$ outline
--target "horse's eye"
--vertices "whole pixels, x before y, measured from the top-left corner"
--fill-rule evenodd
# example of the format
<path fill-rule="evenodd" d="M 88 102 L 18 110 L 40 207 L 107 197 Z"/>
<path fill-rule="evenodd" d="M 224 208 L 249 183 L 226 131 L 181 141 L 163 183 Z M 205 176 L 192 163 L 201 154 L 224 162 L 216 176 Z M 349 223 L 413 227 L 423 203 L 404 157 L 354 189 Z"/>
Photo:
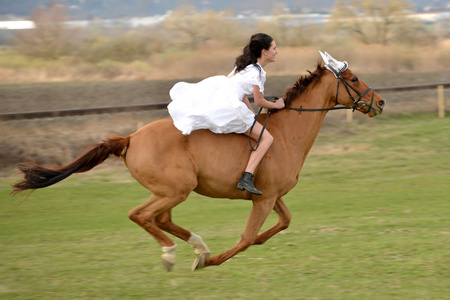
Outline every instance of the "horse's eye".
<path fill-rule="evenodd" d="M 358 82 L 358 77 L 356 76 L 352 78 L 351 81 L 354 82 Z"/>

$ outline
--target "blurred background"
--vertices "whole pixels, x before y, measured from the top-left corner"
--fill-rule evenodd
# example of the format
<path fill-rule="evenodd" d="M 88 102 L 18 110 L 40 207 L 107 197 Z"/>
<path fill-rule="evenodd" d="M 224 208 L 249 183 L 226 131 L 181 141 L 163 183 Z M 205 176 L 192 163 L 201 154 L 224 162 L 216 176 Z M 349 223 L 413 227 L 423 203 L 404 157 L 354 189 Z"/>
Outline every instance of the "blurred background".
<path fill-rule="evenodd" d="M 358 300 L 449 299 L 450 131 L 449 113 L 450 83 L 450 0 L 75 0 L 59 1 L 37 0 L 0 0 L 0 200 L 0 250 L 0 299 L 339 299 Z M 165 273 L 160 261 L 161 247 L 127 218 L 127 211 L 147 200 L 149 192 L 132 178 L 121 159 L 111 159 L 87 173 L 76 174 L 52 187 L 36 191 L 24 204 L 22 196 L 10 197 L 11 185 L 20 178 L 16 164 L 33 159 L 46 167 L 68 164 L 89 146 L 113 134 L 126 136 L 154 120 L 168 117 L 167 109 L 126 111 L 128 106 L 169 102 L 169 89 L 178 81 L 196 82 L 208 76 L 228 74 L 251 34 L 264 31 L 276 40 L 279 52 L 276 63 L 267 65 L 266 96 L 280 96 L 309 70 L 314 71 L 320 58 L 318 51 L 326 51 L 339 60 L 346 60 L 351 70 L 387 101 L 382 115 L 372 118 L 358 112 L 342 111 L 329 112 L 302 169 L 298 184 L 283 198 L 293 216 L 290 227 L 261 246 L 250 248 L 222 266 L 190 273 L 194 253 L 188 244 L 178 241 L 177 264 L 173 272 Z M 187 200 L 172 211 L 175 222 L 202 236 L 214 255 L 232 247 L 242 233 L 251 205 L 250 201 L 220 201 L 192 193 Z M 116 112 L 59 116 L 54 111 L 72 111 L 98 107 L 120 107 Z M 17 118 L 18 113 L 50 111 L 47 115 Z M 265 230 L 277 222 L 278 216 L 274 211 L 264 225 Z"/>
<path fill-rule="evenodd" d="M 347 60 L 351 70 L 359 75 L 370 86 L 379 87 L 446 82 L 450 82 L 450 0 L 319 0 L 315 1 L 297 0 L 273 1 L 259 0 L 231 1 L 197 0 L 186 1 L 170 0 L 77 0 L 57 1 L 35 0 L 0 0 L 0 113 L 64 109 L 169 102 L 168 91 L 176 81 L 183 80 L 195 82 L 208 76 L 230 73 L 236 57 L 254 32 L 266 32 L 276 39 L 279 51 L 277 62 L 267 66 L 268 77 L 266 91 L 267 96 L 282 96 L 285 90 L 309 70 L 314 70 L 319 60 L 318 50 L 326 51 L 339 60 Z M 31 156 L 44 163 L 59 164 L 71 159 L 86 145 L 112 134 L 129 134 L 141 126 L 158 118 L 167 117 L 166 110 L 20 120 L 3 120 L 0 125 L 0 168 L 11 166 Z M 388 102 L 386 114 L 394 115 L 437 111 L 436 90 L 387 92 L 382 95 Z M 327 117 L 327 123 L 346 120 L 345 115 L 334 112 Z"/>
<path fill-rule="evenodd" d="M 317 49 L 323 49 L 352 63 L 353 69 L 364 73 L 385 72 L 444 71 L 449 64 L 450 36 L 450 0 L 398 0 L 393 1 L 357 0 L 329 0 L 307 1 L 297 0 L 275 1 L 248 0 L 242 1 L 116 0 L 112 1 L 88 0 L 51 1 L 45 0 L 13 1 L 1 0 L 0 5 L 0 78 L 1 82 L 32 81 L 52 81 L 114 79 L 119 80 L 137 79 L 141 80 L 201 77 L 225 73 L 233 67 L 234 59 L 253 33 L 266 32 L 274 37 L 280 48 L 279 62 L 271 66 L 270 75 L 298 74 L 317 62 Z"/>

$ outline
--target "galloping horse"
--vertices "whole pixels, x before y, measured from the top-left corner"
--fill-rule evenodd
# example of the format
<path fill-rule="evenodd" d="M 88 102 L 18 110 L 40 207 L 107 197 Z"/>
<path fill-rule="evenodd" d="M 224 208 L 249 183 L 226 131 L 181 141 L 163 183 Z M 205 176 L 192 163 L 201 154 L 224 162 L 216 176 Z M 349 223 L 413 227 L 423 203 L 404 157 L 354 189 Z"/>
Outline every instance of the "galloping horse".
<path fill-rule="evenodd" d="M 152 193 L 146 202 L 129 212 L 129 218 L 148 232 L 163 247 L 162 261 L 169 272 L 175 263 L 175 244 L 163 231 L 173 235 L 191 244 L 195 249 L 196 257 L 192 269 L 221 264 L 252 245 L 262 244 L 275 234 L 288 227 L 291 215 L 282 198 L 297 184 L 300 171 L 315 140 L 328 110 L 335 108 L 337 104 L 359 111 L 371 117 L 381 114 L 386 102 L 346 67 L 347 63 L 334 60 L 330 55 L 321 53 L 326 65 L 318 64 L 317 69 L 300 78 L 284 94 L 285 108 L 271 114 L 267 122 L 267 128 L 274 138 L 273 144 L 258 167 L 255 185 L 262 191 L 261 197 L 236 188 L 236 184 L 248 160 L 250 153 L 247 137 L 240 134 L 219 135 L 207 130 L 196 130 L 186 137 L 175 128 L 171 119 L 159 120 L 149 124 L 127 137 L 111 137 L 93 146 L 74 161 L 64 166 L 50 169 L 31 163 L 18 165 L 25 178 L 14 185 L 13 194 L 26 190 L 46 187 L 60 181 L 74 173 L 88 171 L 112 155 L 122 157 L 132 176 Z M 192 191 L 209 197 L 251 200 L 253 205 L 241 239 L 234 247 L 220 254 L 211 257 L 209 249 L 200 236 L 175 224 L 171 217 L 171 209 L 185 200 Z M 258 233 L 272 209 L 279 215 L 278 223 L 264 232 Z M 346 88 L 339 89 L 340 84 Z"/>

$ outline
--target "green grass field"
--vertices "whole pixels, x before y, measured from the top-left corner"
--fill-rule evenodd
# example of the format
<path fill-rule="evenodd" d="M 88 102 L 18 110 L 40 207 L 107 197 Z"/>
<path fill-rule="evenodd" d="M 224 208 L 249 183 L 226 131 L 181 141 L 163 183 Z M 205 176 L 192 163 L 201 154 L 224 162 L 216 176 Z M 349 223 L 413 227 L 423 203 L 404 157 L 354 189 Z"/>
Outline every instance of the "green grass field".
<path fill-rule="evenodd" d="M 191 272 L 190 267 L 194 259 L 193 248 L 178 240 L 177 263 L 171 273 L 165 271 L 160 260 L 161 249 L 149 235 L 128 219 L 127 212 L 148 198 L 149 193 L 131 178 L 125 167 L 111 171 L 102 170 L 74 176 L 55 186 L 35 192 L 23 204 L 21 197 L 9 198 L 11 178 L 2 178 L 0 184 L 1 210 L 0 229 L 1 247 L 0 270 L 0 299 L 359 299 L 448 299 L 450 292 L 450 221 L 450 121 L 431 115 L 414 115 L 395 118 L 382 116 L 376 119 L 357 119 L 354 123 L 324 127 L 302 171 L 299 184 L 283 198 L 294 216 L 289 229 L 275 236 L 262 246 L 254 246 L 220 266 Z M 176 223 L 202 236 L 214 255 L 233 246 L 240 237 L 251 206 L 251 202 L 208 199 L 192 193 L 190 199 L 174 209 L 174 219 Z M 272 214 L 263 228 L 271 227 L 277 220 L 276 214 Z"/>

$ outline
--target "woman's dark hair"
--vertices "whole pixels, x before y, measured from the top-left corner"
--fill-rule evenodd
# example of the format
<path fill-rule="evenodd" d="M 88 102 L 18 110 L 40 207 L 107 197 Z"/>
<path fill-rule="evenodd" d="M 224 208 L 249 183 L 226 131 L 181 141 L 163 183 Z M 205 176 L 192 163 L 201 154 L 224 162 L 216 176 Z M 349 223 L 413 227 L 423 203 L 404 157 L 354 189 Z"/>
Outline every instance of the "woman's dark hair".
<path fill-rule="evenodd" d="M 256 66 L 260 69 L 260 65 L 257 65 L 257 60 L 261 55 L 263 49 L 268 50 L 271 46 L 273 39 L 272 37 L 266 34 L 262 33 L 258 33 L 251 36 L 249 44 L 245 46 L 243 50 L 243 54 L 236 58 L 235 67 L 236 65 L 236 73 L 244 69 L 249 65 L 252 64 Z"/>

